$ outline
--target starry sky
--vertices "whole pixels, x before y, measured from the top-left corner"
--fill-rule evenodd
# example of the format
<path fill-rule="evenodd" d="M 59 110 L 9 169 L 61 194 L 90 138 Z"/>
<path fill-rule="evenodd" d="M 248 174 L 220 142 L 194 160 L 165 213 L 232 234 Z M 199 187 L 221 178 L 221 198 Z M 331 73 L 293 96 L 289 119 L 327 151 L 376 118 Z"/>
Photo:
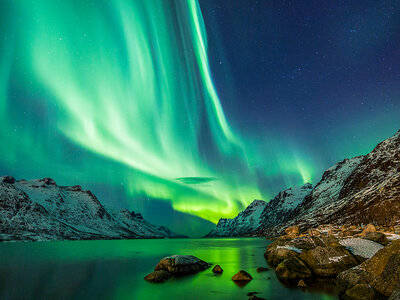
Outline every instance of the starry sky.
<path fill-rule="evenodd" d="M 309 182 L 316 184 L 325 169 L 344 158 L 368 153 L 380 141 L 394 134 L 400 127 L 400 1 L 287 1 L 153 0 L 149 1 L 129 0 L 99 1 L 79 0 L 36 0 L 16 1 L 6 0 L 0 2 L 0 145 L 0 173 L 22 178 L 52 177 L 61 185 L 80 185 L 93 191 L 106 206 L 124 207 L 140 212 L 153 223 L 168 225 L 173 230 L 193 236 L 205 234 L 221 217 L 233 217 L 254 199 L 270 199 L 280 190 Z"/>

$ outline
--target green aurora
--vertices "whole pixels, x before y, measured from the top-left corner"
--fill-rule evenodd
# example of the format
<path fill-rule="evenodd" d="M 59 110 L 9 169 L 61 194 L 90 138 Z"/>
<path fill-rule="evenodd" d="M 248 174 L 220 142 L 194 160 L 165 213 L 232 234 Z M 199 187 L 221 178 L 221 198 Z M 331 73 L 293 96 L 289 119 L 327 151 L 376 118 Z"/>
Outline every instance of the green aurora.
<path fill-rule="evenodd" d="M 178 1 L 134 1 L 128 0 L 96 1 L 96 5 L 82 0 L 60 1 L 35 0 L 1 4 L 2 18 L 1 35 L 8 38 L 0 41 L 0 116 L 2 123 L 0 130 L 1 154 L 1 167 L 16 177 L 53 177 L 61 184 L 80 184 L 87 188 L 96 185 L 106 184 L 123 190 L 125 200 L 99 199 L 104 202 L 125 202 L 134 204 L 136 197 L 144 196 L 169 201 L 175 210 L 197 216 L 215 223 L 222 217 L 232 217 L 254 199 L 268 199 L 280 188 L 312 181 L 317 167 L 304 154 L 300 145 L 265 135 L 263 140 L 242 132 L 233 126 L 225 114 L 212 79 L 207 53 L 207 37 L 199 5 L 196 0 Z M 274 182 L 283 182 L 277 187 Z"/>

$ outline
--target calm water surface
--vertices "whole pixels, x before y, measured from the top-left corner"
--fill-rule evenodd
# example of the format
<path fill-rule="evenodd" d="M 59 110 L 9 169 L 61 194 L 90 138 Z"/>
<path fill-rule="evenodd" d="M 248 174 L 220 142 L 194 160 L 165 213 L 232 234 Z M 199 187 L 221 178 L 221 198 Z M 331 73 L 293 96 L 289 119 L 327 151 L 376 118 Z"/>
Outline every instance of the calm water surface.
<path fill-rule="evenodd" d="M 273 270 L 261 273 L 256 272 L 256 267 L 267 266 L 263 254 L 270 241 L 254 239 L 184 239 L 138 240 L 86 241 L 45 242 L 29 243 L 0 243 L 0 299 L 171 299 L 247 299 L 248 292 L 258 292 L 260 297 L 271 299 L 337 299 L 335 292 L 316 290 L 302 291 L 298 289 L 289 289 L 279 282 Z M 219 276 L 214 276 L 210 269 L 194 275 L 178 279 L 172 279 L 162 284 L 152 284 L 144 281 L 143 277 L 151 272 L 160 259 L 171 254 L 194 255 L 208 262 L 221 265 L 225 272 Z M 239 269 L 244 269 L 255 278 L 244 287 L 238 286 L 230 279 Z"/>

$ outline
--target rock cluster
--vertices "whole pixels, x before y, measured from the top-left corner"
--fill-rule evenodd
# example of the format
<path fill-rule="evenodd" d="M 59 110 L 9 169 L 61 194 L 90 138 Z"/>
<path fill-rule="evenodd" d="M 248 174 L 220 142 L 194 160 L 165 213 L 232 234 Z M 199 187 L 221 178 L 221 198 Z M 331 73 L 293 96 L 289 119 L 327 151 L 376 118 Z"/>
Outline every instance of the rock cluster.
<path fill-rule="evenodd" d="M 264 255 L 269 264 L 275 267 L 278 278 L 288 283 L 297 283 L 297 286 L 304 288 L 311 282 L 317 278 L 336 278 L 340 290 L 339 297 L 343 299 L 382 299 L 392 296 L 393 300 L 400 287 L 400 239 L 392 241 L 387 238 L 391 234 L 380 232 L 374 225 L 370 224 L 361 228 L 355 226 L 338 228 L 331 225 L 321 225 L 302 234 L 293 226 L 285 230 L 286 235 L 278 238 L 269 245 Z M 348 234 L 351 230 L 350 239 Z"/>

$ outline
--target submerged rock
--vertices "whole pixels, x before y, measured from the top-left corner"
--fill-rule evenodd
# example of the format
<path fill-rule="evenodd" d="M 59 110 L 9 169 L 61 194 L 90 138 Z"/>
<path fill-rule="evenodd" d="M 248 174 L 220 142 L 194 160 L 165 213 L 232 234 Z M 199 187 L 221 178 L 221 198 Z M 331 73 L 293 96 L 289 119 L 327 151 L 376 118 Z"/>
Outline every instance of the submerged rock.
<path fill-rule="evenodd" d="M 333 277 L 346 270 L 359 264 L 354 256 L 348 251 L 343 247 L 321 247 L 319 246 L 314 249 L 308 251 L 302 254 L 301 254 L 300 258 L 306 263 L 317 276 L 324 277 Z"/>
<path fill-rule="evenodd" d="M 258 273 L 264 272 L 269 270 L 269 268 L 263 267 L 258 267 L 257 270 Z"/>
<path fill-rule="evenodd" d="M 178 276 L 183 275 L 196 273 L 204 270 L 210 267 L 210 265 L 204 261 L 194 256 L 188 255 L 174 255 L 167 257 L 163 258 L 157 265 L 154 270 L 156 271 L 160 270 L 164 270 Z"/>
<path fill-rule="evenodd" d="M 146 281 L 154 283 L 158 283 L 163 282 L 167 280 L 173 276 L 170 272 L 163 270 L 156 270 L 158 271 L 154 271 L 143 278 L 146 280 Z"/>
<path fill-rule="evenodd" d="M 218 265 L 216 265 L 212 270 L 213 273 L 221 274 L 223 271 L 223 269 Z"/>
<path fill-rule="evenodd" d="M 276 269 L 276 273 L 280 279 L 285 280 L 296 280 L 310 278 L 312 277 L 312 273 L 310 270 L 299 258 L 295 257 L 292 257 L 285 260 L 278 265 Z"/>

